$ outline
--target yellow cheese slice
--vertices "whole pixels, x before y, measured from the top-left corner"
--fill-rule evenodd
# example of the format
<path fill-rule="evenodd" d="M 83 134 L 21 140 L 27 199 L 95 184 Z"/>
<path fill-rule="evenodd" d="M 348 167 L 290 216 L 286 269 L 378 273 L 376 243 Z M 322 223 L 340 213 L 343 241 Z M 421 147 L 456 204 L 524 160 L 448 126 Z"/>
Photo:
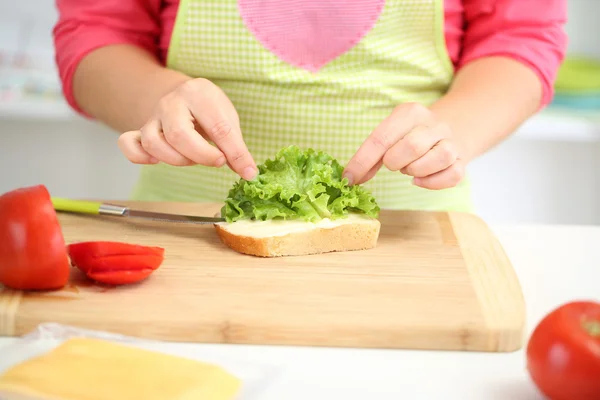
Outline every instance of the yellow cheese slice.
<path fill-rule="evenodd" d="M 0 376 L 0 391 L 29 396 L 39 396 L 44 399 L 53 400 L 193 400 L 229 400 L 234 398 L 241 386 L 240 380 L 219 366 L 106 341 L 88 338 L 75 338 L 66 341 L 52 351 L 14 366 Z"/>

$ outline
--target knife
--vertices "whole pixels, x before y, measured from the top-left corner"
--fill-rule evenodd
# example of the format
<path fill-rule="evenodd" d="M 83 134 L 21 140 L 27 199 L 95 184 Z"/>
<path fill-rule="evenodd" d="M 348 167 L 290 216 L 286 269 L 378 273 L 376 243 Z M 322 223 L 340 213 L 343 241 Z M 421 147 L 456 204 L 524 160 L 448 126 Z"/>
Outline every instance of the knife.
<path fill-rule="evenodd" d="M 225 221 L 225 218 L 182 215 L 147 211 L 131 209 L 128 207 L 98 202 L 52 197 L 51 200 L 55 210 L 66 212 L 96 215 L 102 215 L 145 219 L 150 220 L 168 222 L 203 224 L 212 224 Z"/>

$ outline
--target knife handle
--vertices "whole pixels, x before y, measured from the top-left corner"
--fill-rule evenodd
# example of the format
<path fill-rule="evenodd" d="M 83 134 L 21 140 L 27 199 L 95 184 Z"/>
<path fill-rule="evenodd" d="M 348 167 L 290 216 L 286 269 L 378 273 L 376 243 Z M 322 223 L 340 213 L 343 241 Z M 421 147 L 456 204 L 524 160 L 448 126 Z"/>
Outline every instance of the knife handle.
<path fill-rule="evenodd" d="M 55 210 L 57 211 L 61 211 L 78 213 L 98 215 L 100 214 L 100 210 L 103 204 L 99 202 L 86 201 L 82 200 L 74 200 L 63 198 L 52 197 L 51 200 Z"/>
<path fill-rule="evenodd" d="M 61 211 L 97 215 L 126 216 L 128 211 L 127 207 L 106 204 L 98 202 L 52 197 L 51 200 L 56 211 Z"/>

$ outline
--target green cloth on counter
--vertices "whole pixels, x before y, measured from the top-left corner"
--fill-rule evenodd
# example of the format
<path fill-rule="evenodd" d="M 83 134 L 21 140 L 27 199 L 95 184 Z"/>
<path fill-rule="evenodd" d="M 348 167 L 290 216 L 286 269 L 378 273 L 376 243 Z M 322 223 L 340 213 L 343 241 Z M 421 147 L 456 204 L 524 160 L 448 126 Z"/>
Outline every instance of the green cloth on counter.
<path fill-rule="evenodd" d="M 557 94 L 584 94 L 595 93 L 600 95 L 600 60 L 585 56 L 567 56 L 558 72 L 556 81 L 554 86 Z"/>

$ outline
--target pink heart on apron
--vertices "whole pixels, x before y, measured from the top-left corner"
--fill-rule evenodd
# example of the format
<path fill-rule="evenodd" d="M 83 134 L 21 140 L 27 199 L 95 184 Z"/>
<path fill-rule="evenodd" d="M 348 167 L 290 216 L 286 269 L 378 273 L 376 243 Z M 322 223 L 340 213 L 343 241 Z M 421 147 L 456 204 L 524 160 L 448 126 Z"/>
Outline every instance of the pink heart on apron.
<path fill-rule="evenodd" d="M 283 61 L 297 67 L 316 72 L 328 63 L 350 50 L 373 28 L 383 9 L 386 0 L 238 0 L 238 6 L 243 22 L 261 44 Z"/>

